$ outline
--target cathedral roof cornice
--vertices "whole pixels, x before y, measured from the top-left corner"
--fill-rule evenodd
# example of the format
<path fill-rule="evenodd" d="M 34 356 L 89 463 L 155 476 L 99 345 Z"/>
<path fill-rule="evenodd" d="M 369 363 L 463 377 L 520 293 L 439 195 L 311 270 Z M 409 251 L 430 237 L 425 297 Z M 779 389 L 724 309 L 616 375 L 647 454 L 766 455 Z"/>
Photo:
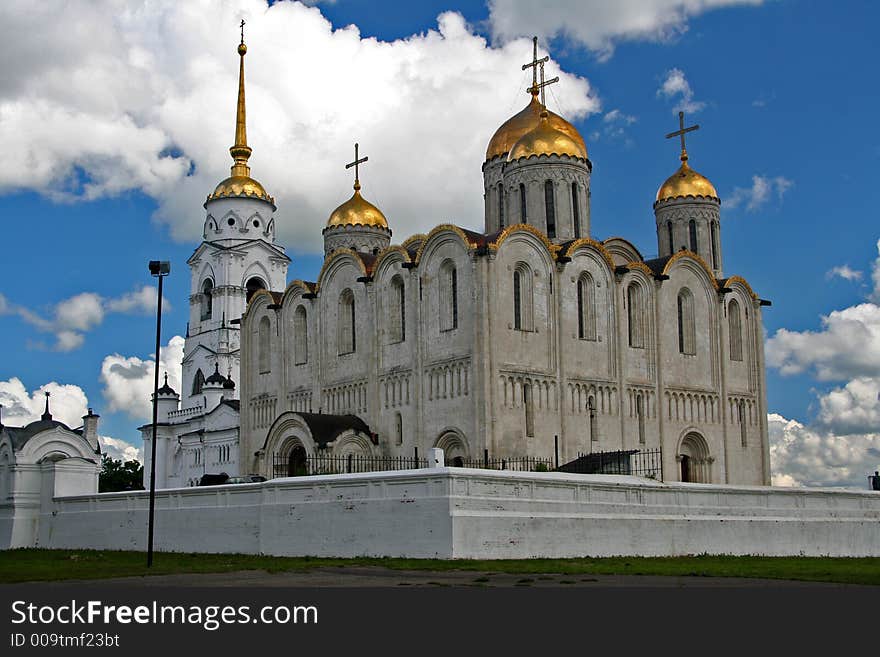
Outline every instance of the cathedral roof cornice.
<path fill-rule="evenodd" d="M 719 284 L 720 287 L 730 287 L 733 285 L 738 284 L 742 286 L 750 297 L 756 302 L 760 301 L 759 297 L 744 278 L 738 275 L 734 275 L 722 280 Z"/>
<path fill-rule="evenodd" d="M 704 259 L 695 252 L 684 249 L 672 255 L 666 262 L 661 272 L 661 275 L 668 275 L 673 266 L 680 260 L 685 259 L 693 261 L 699 265 L 705 272 L 716 292 L 719 288 L 719 284 L 711 269 Z"/>
<path fill-rule="evenodd" d="M 612 255 L 604 245 L 603 243 L 594 240 L 590 238 L 579 238 L 563 245 L 559 253 L 559 257 L 569 257 L 579 248 L 586 247 L 595 249 L 603 258 L 611 271 L 615 269 Z"/>
<path fill-rule="evenodd" d="M 539 239 L 545 246 L 550 254 L 555 258 L 561 247 L 552 243 L 543 232 L 528 224 L 519 223 L 511 225 L 502 230 L 494 240 L 488 242 L 487 246 L 490 251 L 497 251 L 506 239 L 517 233 L 528 233 Z"/>

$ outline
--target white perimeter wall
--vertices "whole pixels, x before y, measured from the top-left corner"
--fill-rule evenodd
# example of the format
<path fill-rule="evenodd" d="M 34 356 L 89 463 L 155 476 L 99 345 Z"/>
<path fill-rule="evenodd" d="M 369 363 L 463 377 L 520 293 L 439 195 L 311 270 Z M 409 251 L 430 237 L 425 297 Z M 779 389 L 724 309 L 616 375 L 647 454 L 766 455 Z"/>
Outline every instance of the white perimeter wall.
<path fill-rule="evenodd" d="M 659 483 L 631 477 L 553 473 L 527 473 L 441 468 L 395 472 L 276 479 L 257 484 L 167 490 L 157 491 L 155 541 L 156 550 L 351 557 L 358 555 L 457 558 L 507 558 L 639 555 L 727 554 L 880 556 L 880 492 L 819 489 L 799 489 Z M 58 498 L 48 502 L 40 516 L 36 546 L 50 548 L 146 549 L 148 492 L 126 492 Z"/>

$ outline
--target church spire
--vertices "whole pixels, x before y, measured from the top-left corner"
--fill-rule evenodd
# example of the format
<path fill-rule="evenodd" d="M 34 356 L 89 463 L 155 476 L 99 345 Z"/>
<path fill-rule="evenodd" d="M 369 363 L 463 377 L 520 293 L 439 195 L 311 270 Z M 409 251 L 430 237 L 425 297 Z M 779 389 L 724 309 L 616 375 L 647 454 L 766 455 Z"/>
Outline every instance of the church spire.
<path fill-rule="evenodd" d="M 233 176 L 250 177 L 250 169 L 247 163 L 252 151 L 247 143 L 246 124 L 244 57 L 247 51 L 247 47 L 244 42 L 243 30 L 246 21 L 242 20 L 240 25 L 241 31 L 241 41 L 237 49 L 240 56 L 240 67 L 236 117 L 235 138 L 234 145 L 229 149 L 234 161 L 231 171 Z"/>
<path fill-rule="evenodd" d="M 44 413 L 41 417 L 41 420 L 46 421 L 52 421 L 52 416 L 50 412 L 49 405 L 49 399 L 51 394 L 48 390 L 44 392 L 46 398 L 45 405 L 45 409 Z"/>

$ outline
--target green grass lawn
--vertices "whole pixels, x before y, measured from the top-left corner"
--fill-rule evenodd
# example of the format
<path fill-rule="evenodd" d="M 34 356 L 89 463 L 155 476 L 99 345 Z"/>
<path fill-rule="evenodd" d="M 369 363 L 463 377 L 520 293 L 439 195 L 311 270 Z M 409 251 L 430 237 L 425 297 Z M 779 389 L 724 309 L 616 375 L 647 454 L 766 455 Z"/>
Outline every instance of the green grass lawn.
<path fill-rule="evenodd" d="M 49 581 L 67 579 L 89 579 L 183 573 L 217 573 L 247 570 L 278 572 L 301 571 L 321 567 L 375 566 L 398 570 L 466 571 L 572 575 L 595 574 L 740 577 L 818 581 L 880 585 L 880 558 L 748 557 L 702 556 L 663 558 L 640 558 L 634 557 L 512 560 L 442 560 L 386 558 L 361 558 L 347 559 L 279 557 L 231 554 L 155 553 L 153 568 L 147 570 L 144 552 L 18 549 L 0 552 L 0 582 Z"/>

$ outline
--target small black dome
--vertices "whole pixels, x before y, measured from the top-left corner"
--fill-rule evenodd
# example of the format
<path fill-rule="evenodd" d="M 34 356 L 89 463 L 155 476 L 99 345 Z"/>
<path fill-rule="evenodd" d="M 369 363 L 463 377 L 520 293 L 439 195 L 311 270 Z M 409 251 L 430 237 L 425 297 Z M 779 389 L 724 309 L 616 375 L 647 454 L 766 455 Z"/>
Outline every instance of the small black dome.
<path fill-rule="evenodd" d="M 219 373 L 219 365 L 215 363 L 215 372 L 205 380 L 205 385 L 222 385 L 226 382 L 226 378 Z"/>
<path fill-rule="evenodd" d="M 234 390 L 235 388 L 235 384 L 231 378 L 230 376 L 230 378 L 226 378 L 226 379 L 223 385 L 223 388 L 227 390 Z"/>
<path fill-rule="evenodd" d="M 169 386 L 168 381 L 168 376 L 166 371 L 165 375 L 164 384 L 161 388 L 159 388 L 157 392 L 159 395 L 163 395 L 167 396 L 172 395 L 177 395 L 175 390 Z"/>

